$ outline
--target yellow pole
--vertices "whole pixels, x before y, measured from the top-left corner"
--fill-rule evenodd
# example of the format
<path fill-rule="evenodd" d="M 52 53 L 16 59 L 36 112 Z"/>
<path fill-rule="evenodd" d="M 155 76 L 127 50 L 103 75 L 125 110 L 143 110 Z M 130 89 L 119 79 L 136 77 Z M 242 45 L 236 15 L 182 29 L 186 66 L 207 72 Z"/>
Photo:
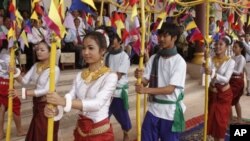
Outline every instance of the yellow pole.
<path fill-rule="evenodd" d="M 100 17 L 99 26 L 103 25 L 103 19 L 102 21 L 103 17 L 103 12 L 104 4 L 104 0 L 102 0 L 101 3 Z"/>
<path fill-rule="evenodd" d="M 207 141 L 207 127 L 208 111 L 208 89 L 209 87 L 208 80 L 209 75 L 206 74 L 205 77 L 205 101 L 204 118 L 204 128 L 203 137 L 203 141 Z M 210 4 L 209 0 L 206 0 L 206 25 L 205 40 L 207 44 L 206 49 L 206 60 L 205 67 L 208 68 L 209 62 L 209 41 L 208 43 L 209 39 L 209 22 L 210 8 Z"/>
<path fill-rule="evenodd" d="M 150 12 L 148 11 L 149 16 L 148 21 L 147 35 L 148 39 L 147 37 L 147 41 L 151 40 L 150 39 L 150 30 L 151 16 L 152 16 Z M 143 117 L 145 117 L 147 110 L 147 96 L 149 95 L 145 94 L 144 95 L 144 107 L 143 111 L 144 115 Z"/>
<path fill-rule="evenodd" d="M 8 117 L 7 128 L 6 137 L 6 141 L 10 141 L 11 133 L 11 129 L 13 114 L 12 110 L 13 108 L 13 99 L 14 98 L 10 97 L 8 99 Z M 10 64 L 9 64 L 11 68 L 14 68 L 15 62 L 15 50 L 13 46 L 10 50 Z M 9 74 L 9 90 L 13 90 L 14 82 L 14 73 L 12 70 Z"/>
<path fill-rule="evenodd" d="M 50 82 L 49 92 L 54 92 L 55 90 L 55 72 L 56 56 L 56 41 L 53 39 L 51 46 L 50 59 L 50 77 L 49 84 Z M 54 131 L 53 133 L 54 127 L 54 119 L 52 118 L 48 118 L 48 124 L 47 137 L 47 141 L 53 141 L 53 135 Z M 52 109 L 53 105 L 50 104 L 49 105 Z"/>
<path fill-rule="evenodd" d="M 145 15 L 144 2 L 145 2 L 144 0 L 140 0 L 141 16 L 141 46 L 139 62 L 139 69 L 143 69 L 144 50 L 145 48 Z M 140 109 L 141 100 L 140 102 L 140 96 L 138 93 L 136 96 L 136 113 L 137 129 L 137 141 L 141 141 L 141 124 Z M 138 84 L 141 84 L 142 78 L 138 78 L 137 81 Z"/>

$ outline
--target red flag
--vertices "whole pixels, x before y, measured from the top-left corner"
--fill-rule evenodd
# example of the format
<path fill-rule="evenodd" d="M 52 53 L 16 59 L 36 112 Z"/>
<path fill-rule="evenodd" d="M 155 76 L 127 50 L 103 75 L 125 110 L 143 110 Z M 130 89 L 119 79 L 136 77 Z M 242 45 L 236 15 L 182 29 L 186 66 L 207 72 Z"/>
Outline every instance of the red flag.
<path fill-rule="evenodd" d="M 44 11 L 39 4 L 40 3 L 36 3 L 35 6 L 35 10 L 38 14 L 43 15 L 44 15 Z"/>
<path fill-rule="evenodd" d="M 234 30 L 239 31 L 241 30 L 240 26 L 235 24 L 231 24 L 231 28 Z"/>
<path fill-rule="evenodd" d="M 89 15 L 88 18 L 87 23 L 92 26 L 93 24 L 93 20 L 91 15 Z"/>
<path fill-rule="evenodd" d="M 203 38 L 203 36 L 201 32 L 196 28 L 192 34 L 190 38 L 191 43 L 193 41 L 202 40 Z"/>
<path fill-rule="evenodd" d="M 231 13 L 228 18 L 228 22 L 231 23 L 235 22 L 234 21 L 234 14 Z"/>
<path fill-rule="evenodd" d="M 129 4 L 131 7 L 135 5 L 133 4 L 135 4 L 139 1 L 137 0 L 129 0 Z"/>
<path fill-rule="evenodd" d="M 122 41 L 125 42 L 126 38 L 129 37 L 129 33 L 125 28 L 122 32 Z"/>

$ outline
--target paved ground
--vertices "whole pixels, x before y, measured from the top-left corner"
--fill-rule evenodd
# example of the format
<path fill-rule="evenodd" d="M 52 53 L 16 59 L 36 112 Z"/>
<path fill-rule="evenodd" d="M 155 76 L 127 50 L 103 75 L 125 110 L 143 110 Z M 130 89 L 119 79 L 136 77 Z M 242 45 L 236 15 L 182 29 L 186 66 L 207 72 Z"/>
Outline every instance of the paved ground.
<path fill-rule="evenodd" d="M 187 107 L 185 114 L 185 119 L 188 120 L 194 117 L 201 116 L 204 112 L 204 88 L 200 84 L 200 80 L 196 79 L 192 79 L 189 75 L 187 75 L 185 93 L 184 103 L 185 103 Z M 73 129 L 74 131 L 77 115 L 77 111 L 72 111 L 64 116 L 61 121 L 59 135 L 59 141 L 73 141 Z M 129 76 L 129 99 L 130 107 L 129 111 L 133 127 L 129 133 L 131 140 L 136 139 L 136 110 L 135 105 L 136 95 L 134 92 L 134 86 L 135 80 L 133 77 L 133 72 L 136 66 L 133 66 L 130 71 Z M 79 70 L 67 70 L 62 72 L 62 77 L 60 78 L 60 82 L 57 90 L 61 93 L 66 93 L 70 87 L 73 79 L 76 74 Z M 22 112 L 23 117 L 22 119 L 24 127 L 27 131 L 32 114 L 31 109 L 32 106 L 30 98 L 29 100 L 23 101 Z M 249 109 L 250 97 L 243 95 L 240 101 L 242 108 L 243 118 L 250 118 L 250 107 Z M 122 132 L 120 126 L 112 116 L 111 121 L 115 135 L 115 141 L 122 141 Z M 12 141 L 22 141 L 25 139 L 22 137 L 15 137 L 15 126 L 13 125 Z M 143 104 L 142 102 L 141 114 L 143 117 Z M 195 124 L 196 121 L 194 121 L 190 124 Z M 143 96 L 142 101 L 143 103 Z M 235 111 L 234 114 L 235 116 Z"/>

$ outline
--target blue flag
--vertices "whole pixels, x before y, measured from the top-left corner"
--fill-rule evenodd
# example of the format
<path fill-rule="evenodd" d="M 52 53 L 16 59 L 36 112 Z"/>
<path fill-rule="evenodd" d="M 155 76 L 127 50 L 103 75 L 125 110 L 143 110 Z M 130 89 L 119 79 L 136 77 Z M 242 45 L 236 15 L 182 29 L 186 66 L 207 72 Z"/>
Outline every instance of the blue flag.
<path fill-rule="evenodd" d="M 90 7 L 85 4 L 80 0 L 72 0 L 72 3 L 69 10 L 72 11 L 76 10 L 85 11 L 87 13 L 91 14 L 92 15 L 96 15 L 94 11 L 93 13 L 93 11 Z"/>

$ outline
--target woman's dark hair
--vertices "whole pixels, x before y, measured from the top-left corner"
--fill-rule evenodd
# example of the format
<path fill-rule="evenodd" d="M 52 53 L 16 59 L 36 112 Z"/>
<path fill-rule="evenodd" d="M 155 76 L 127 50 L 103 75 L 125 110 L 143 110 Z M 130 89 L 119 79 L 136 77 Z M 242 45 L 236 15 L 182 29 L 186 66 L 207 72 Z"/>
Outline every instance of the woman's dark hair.
<path fill-rule="evenodd" d="M 225 42 L 226 46 L 232 45 L 233 41 L 233 40 L 232 36 L 228 35 L 226 35 L 222 37 L 221 40 Z"/>
<path fill-rule="evenodd" d="M 114 28 L 110 26 L 102 26 L 98 29 L 103 29 L 107 34 L 109 38 L 110 44 L 111 46 L 115 38 L 116 40 L 117 38 L 118 42 L 121 42 L 121 39 L 117 33 L 115 29 L 116 28 Z"/>
<path fill-rule="evenodd" d="M 237 41 L 239 40 L 235 41 L 235 44 L 238 44 L 241 49 L 242 49 L 241 54 L 245 57 L 246 52 L 245 47 L 242 41 Z"/>
<path fill-rule="evenodd" d="M 172 38 L 176 36 L 177 38 L 175 42 L 175 43 L 179 41 L 178 40 L 180 36 L 181 32 L 180 34 L 180 27 L 173 23 L 169 23 L 165 22 L 161 25 L 163 26 L 158 30 L 157 34 L 158 32 L 158 35 L 165 34 L 169 34 L 171 37 Z"/>
<path fill-rule="evenodd" d="M 94 40 L 95 40 L 99 48 L 102 49 L 106 50 L 107 49 L 107 45 L 105 37 L 102 33 L 96 31 L 92 31 L 92 32 L 87 33 L 85 36 L 83 40 L 87 39 L 85 38 L 90 38 Z"/>
<path fill-rule="evenodd" d="M 50 53 L 51 49 L 51 48 L 48 43 L 43 40 L 39 42 L 38 45 L 41 44 L 45 45 Z"/>
<path fill-rule="evenodd" d="M 2 49 L 8 49 L 8 40 L 7 39 L 3 39 L 2 42 L 2 46 L 0 47 L 0 51 L 1 53 Z"/>

